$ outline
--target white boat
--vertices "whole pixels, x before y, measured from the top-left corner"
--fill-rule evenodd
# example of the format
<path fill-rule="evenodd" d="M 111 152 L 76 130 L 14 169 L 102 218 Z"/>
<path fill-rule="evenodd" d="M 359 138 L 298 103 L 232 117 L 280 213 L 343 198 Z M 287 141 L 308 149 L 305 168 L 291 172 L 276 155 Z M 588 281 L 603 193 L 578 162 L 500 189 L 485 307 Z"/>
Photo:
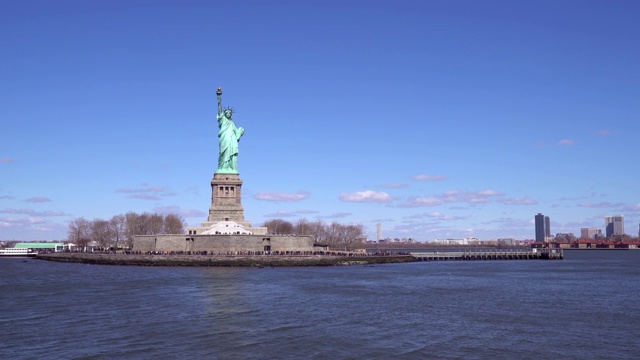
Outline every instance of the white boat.
<path fill-rule="evenodd" d="M 33 249 L 29 248 L 7 248 L 5 249 L 0 249 L 0 257 L 21 257 L 36 256 L 37 252 L 33 251 Z"/>

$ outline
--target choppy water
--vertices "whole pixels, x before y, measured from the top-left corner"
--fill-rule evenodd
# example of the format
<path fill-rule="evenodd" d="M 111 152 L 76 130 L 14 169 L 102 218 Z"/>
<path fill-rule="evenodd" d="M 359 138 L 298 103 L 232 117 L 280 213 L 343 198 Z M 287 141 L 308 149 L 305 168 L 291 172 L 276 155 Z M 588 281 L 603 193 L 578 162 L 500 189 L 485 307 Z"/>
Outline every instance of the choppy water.
<path fill-rule="evenodd" d="M 508 261 L 440 262 L 341 267 L 285 268 L 166 268 L 107 266 L 57 263 L 28 259 L 0 259 L 0 359 L 183 359 L 187 358 L 226 359 L 489 359 L 635 359 L 640 357 L 638 305 L 640 301 L 640 251 L 569 251 L 562 261 Z"/>

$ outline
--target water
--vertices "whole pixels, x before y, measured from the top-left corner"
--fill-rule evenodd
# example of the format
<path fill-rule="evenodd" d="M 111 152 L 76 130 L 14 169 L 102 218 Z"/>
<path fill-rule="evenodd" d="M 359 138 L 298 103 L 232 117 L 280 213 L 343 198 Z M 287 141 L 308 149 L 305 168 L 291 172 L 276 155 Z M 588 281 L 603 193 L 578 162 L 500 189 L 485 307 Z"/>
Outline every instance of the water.
<path fill-rule="evenodd" d="M 635 359 L 640 357 L 638 305 L 640 301 L 640 251 L 566 251 L 565 260 L 442 262 L 341 267 L 283 268 L 164 268 L 108 266 L 57 263 L 28 259 L 0 259 L 0 359 L 174 359 L 195 358 L 218 359 L 516 359 Z"/>

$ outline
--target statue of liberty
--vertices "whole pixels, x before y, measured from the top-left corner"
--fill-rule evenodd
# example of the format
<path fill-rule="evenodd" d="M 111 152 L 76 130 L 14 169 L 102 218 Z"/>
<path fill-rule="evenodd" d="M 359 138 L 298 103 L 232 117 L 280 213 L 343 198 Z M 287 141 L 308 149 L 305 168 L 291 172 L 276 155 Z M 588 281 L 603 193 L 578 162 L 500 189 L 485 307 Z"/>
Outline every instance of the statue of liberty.
<path fill-rule="evenodd" d="M 221 88 L 218 88 L 217 93 L 218 111 L 217 118 L 219 127 L 219 131 L 218 135 L 219 139 L 219 149 L 218 168 L 216 173 L 226 173 L 237 174 L 238 172 L 237 168 L 238 144 L 241 137 L 244 133 L 244 129 L 236 126 L 232 118 L 233 110 L 232 108 L 228 107 L 223 110 L 221 98 L 222 92 Z"/>

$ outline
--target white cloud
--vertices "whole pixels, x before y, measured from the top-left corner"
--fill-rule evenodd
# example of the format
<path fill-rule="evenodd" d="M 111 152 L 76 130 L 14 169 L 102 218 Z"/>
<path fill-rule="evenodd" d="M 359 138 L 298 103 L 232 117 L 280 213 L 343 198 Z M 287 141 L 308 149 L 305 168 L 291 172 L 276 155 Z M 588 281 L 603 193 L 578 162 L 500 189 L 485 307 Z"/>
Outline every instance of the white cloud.
<path fill-rule="evenodd" d="M 379 192 L 369 190 L 365 191 L 352 193 L 342 193 L 339 198 L 340 200 L 350 202 L 366 202 L 387 203 L 393 201 L 394 199 L 392 196 L 384 192 Z"/>
<path fill-rule="evenodd" d="M 269 192 L 258 193 L 253 197 L 258 200 L 272 201 L 293 202 L 297 202 L 305 199 L 309 197 L 311 193 L 304 191 L 299 191 L 295 193 L 282 193 L 278 192 L 268 193 Z"/>
<path fill-rule="evenodd" d="M 558 142 L 559 145 L 567 146 L 571 146 L 575 144 L 575 141 L 570 139 L 563 139 Z"/>

